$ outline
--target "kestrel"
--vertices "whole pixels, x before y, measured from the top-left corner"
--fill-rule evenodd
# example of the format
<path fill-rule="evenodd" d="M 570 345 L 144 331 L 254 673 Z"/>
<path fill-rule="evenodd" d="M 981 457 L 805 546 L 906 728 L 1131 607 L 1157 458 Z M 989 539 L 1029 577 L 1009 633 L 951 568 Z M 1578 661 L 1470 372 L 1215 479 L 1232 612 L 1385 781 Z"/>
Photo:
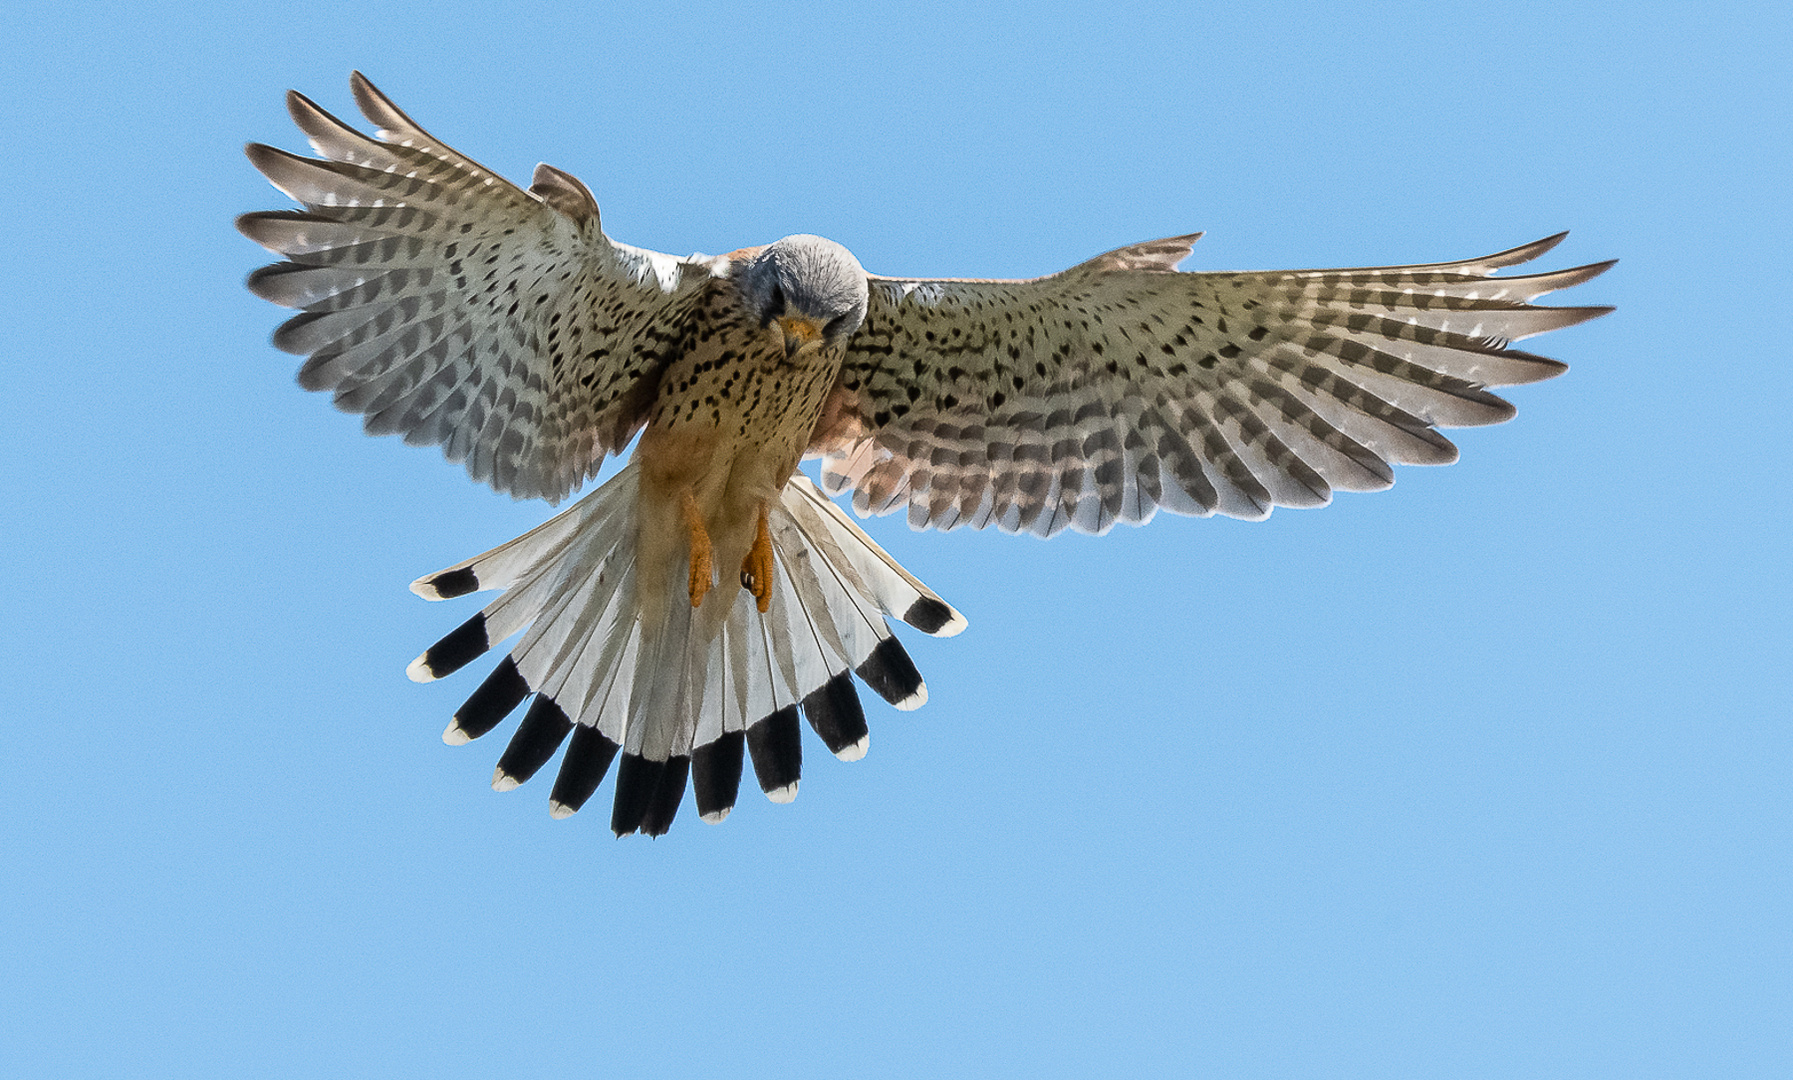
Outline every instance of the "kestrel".
<path fill-rule="evenodd" d="M 482 736 L 534 695 L 493 776 L 500 791 L 526 781 L 567 741 L 549 806 L 557 818 L 579 810 L 620 752 L 611 829 L 664 834 L 690 785 L 701 817 L 718 822 L 734 807 L 745 760 L 773 802 L 794 798 L 800 775 L 799 711 L 837 758 L 857 760 L 869 743 L 853 675 L 901 710 L 922 705 L 927 688 L 885 620 L 892 615 L 937 637 L 959 633 L 966 620 L 877 546 L 824 494 L 849 491 L 861 516 L 905 510 L 912 527 L 1101 532 L 1157 512 L 1263 519 L 1276 506 L 1321 507 L 1334 492 L 1388 488 L 1394 463 L 1446 464 L 1458 453 L 1437 428 L 1504 422 L 1515 409 L 1487 389 L 1555 377 L 1564 364 L 1512 348 L 1510 343 L 1608 313 L 1609 307 L 1540 307 L 1529 301 L 1598 276 L 1611 262 L 1524 276 L 1492 276 L 1552 249 L 1563 235 L 1463 262 L 1358 269 L 1177 273 L 1199 233 L 1126 246 L 1047 277 L 1026 280 L 908 279 L 869 275 L 839 243 L 804 234 L 718 256 L 673 257 L 611 241 L 584 184 L 544 164 L 524 191 L 434 139 L 357 72 L 352 93 L 377 135 L 361 134 L 294 91 L 287 106 L 321 161 L 251 143 L 251 163 L 304 209 L 246 214 L 237 227 L 284 258 L 247 279 L 254 294 L 302 312 L 275 330 L 275 346 L 306 357 L 297 381 L 365 417 L 365 430 L 432 445 L 501 492 L 558 502 L 640 435 L 627 466 L 565 512 L 511 542 L 411 584 L 427 600 L 498 589 L 498 597 L 409 666 L 419 682 L 443 677 L 515 634 L 522 638 L 456 713 L 443 738 L 454 744 Z M 796 471 L 801 457 L 821 456 L 823 488 Z"/>

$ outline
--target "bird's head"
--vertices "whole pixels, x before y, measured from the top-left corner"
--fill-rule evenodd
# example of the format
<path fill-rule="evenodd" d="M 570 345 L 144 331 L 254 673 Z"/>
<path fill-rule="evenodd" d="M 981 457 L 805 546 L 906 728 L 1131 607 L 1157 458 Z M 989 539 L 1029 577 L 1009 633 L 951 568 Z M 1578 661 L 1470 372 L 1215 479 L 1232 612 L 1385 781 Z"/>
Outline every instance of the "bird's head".
<path fill-rule="evenodd" d="M 738 277 L 743 298 L 763 329 L 782 336 L 787 358 L 808 346 L 837 349 L 863 324 L 868 305 L 867 275 L 855 257 L 841 244 L 813 235 L 794 235 L 771 244 L 752 257 Z"/>

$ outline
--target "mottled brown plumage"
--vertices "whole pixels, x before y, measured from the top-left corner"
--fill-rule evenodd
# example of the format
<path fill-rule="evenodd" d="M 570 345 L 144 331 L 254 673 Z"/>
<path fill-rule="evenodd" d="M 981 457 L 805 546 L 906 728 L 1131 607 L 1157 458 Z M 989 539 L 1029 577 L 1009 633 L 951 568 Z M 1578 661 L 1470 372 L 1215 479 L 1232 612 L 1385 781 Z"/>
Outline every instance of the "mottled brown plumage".
<path fill-rule="evenodd" d="M 412 585 L 431 600 L 496 588 L 500 597 L 412 664 L 413 678 L 440 678 L 515 633 L 523 637 L 456 715 L 444 737 L 459 742 L 486 733 L 531 694 L 534 699 L 493 780 L 503 790 L 528 778 L 570 737 L 551 799 L 557 817 L 577 810 L 618 760 L 612 828 L 658 834 L 668 828 L 689 779 L 706 821 L 732 809 L 745 762 L 774 801 L 794 797 L 800 773 L 799 710 L 833 754 L 854 760 L 869 744 L 853 674 L 901 709 L 922 704 L 927 690 L 885 621 L 892 613 L 931 634 L 958 633 L 965 620 L 876 546 L 795 469 L 804 454 L 823 455 L 827 489 L 850 492 L 861 514 L 906 509 L 911 525 L 1055 533 L 1146 521 L 1158 510 L 1262 518 L 1275 506 L 1323 506 L 1335 491 L 1387 488 L 1396 463 L 1449 463 L 1457 453 L 1438 428 L 1502 422 L 1514 411 L 1488 388 L 1551 378 L 1563 364 L 1511 348 L 1512 341 L 1584 321 L 1609 309 L 1534 307 L 1535 297 L 1589 280 L 1612 264 L 1500 279 L 1494 273 L 1547 252 L 1561 235 L 1477 260 L 1379 269 L 1177 273 L 1199 233 L 1132 245 L 1033 281 L 870 277 L 840 245 L 801 235 L 719 256 L 671 257 L 611 241 L 588 188 L 546 164 L 523 191 L 437 141 L 356 73 L 351 86 L 377 137 L 362 135 L 294 92 L 287 104 L 321 161 L 251 144 L 250 161 L 304 209 L 244 215 L 241 231 L 287 259 L 250 275 L 252 291 L 302 312 L 275 331 L 276 346 L 306 356 L 298 381 L 365 417 L 365 429 L 435 446 L 501 492 L 559 501 L 640 433 L 632 462 L 605 485 L 532 533 Z"/>

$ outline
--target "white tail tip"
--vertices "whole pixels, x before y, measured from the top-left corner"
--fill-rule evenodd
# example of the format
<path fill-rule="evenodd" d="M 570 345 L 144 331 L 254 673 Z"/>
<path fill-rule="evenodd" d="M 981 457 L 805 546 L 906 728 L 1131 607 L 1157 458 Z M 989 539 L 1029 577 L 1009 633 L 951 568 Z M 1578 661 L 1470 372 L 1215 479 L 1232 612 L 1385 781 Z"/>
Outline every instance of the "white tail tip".
<path fill-rule="evenodd" d="M 770 790 L 765 792 L 766 796 L 771 802 L 782 804 L 791 802 L 796 798 L 798 790 L 798 781 Z"/>
<path fill-rule="evenodd" d="M 556 820 L 566 819 L 576 813 L 576 809 L 558 801 L 550 800 L 550 813 L 552 818 Z"/>
<path fill-rule="evenodd" d="M 406 675 L 412 682 L 425 683 L 433 681 L 437 678 L 430 670 L 426 663 L 427 653 L 420 655 L 409 664 L 406 669 Z"/>
<path fill-rule="evenodd" d="M 457 721 L 451 721 L 442 734 L 442 739 L 445 744 L 453 746 L 464 745 L 471 741 L 470 736 L 460 728 Z"/>
<path fill-rule="evenodd" d="M 858 761 L 865 756 L 869 748 L 869 733 L 855 742 L 835 752 L 835 756 L 840 760 L 848 762 Z"/>
<path fill-rule="evenodd" d="M 922 682 L 910 696 L 898 702 L 894 703 L 893 707 L 901 711 L 912 711 L 926 704 L 928 700 L 928 691 L 926 685 Z"/>
<path fill-rule="evenodd" d="M 495 768 L 491 785 L 494 791 L 505 792 L 516 789 L 519 785 L 519 780 L 505 773 L 502 768 Z"/>

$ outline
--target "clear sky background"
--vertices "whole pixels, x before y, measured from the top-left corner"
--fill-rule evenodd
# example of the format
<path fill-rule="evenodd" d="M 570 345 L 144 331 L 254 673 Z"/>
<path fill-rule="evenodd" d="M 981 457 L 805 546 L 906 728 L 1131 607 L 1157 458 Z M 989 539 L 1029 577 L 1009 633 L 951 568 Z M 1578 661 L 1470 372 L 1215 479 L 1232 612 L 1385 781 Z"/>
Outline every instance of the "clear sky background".
<path fill-rule="evenodd" d="M 1793 1073 L 1793 754 L 1788 560 L 1791 20 L 1777 4 L 1206 5 L 312 4 L 291 8 L 10 3 L 0 17 L 0 433 L 9 458 L 0 489 L 0 1074 L 22 1077 L 1784 1077 Z M 882 518 L 869 531 L 970 618 L 959 639 L 907 638 L 933 697 L 913 715 L 871 703 L 872 753 L 847 766 L 809 739 L 802 797 L 785 807 L 752 797 L 720 828 L 686 810 L 665 839 L 612 839 L 605 810 L 550 821 L 544 778 L 500 796 L 487 783 L 508 731 L 453 749 L 437 735 L 484 668 L 420 688 L 403 666 L 478 606 L 419 602 L 406 583 L 524 531 L 549 512 L 478 488 L 436 453 L 373 438 L 292 381 L 297 362 L 267 344 L 281 314 L 240 287 L 266 256 L 230 228 L 236 213 L 288 205 L 241 157 L 246 139 L 303 149 L 280 99 L 293 86 L 347 117 L 355 66 L 443 139 L 516 180 L 545 159 L 589 183 L 614 237 L 669 252 L 720 251 L 807 231 L 843 241 L 874 273 L 1011 277 L 1046 274 L 1123 243 L 1205 228 L 1187 270 L 1357 265 L 1473 257 L 1572 227 L 1541 268 L 1624 260 L 1561 302 L 1618 305 L 1618 314 L 1532 343 L 1573 366 L 1557 381 L 1514 390 L 1515 422 L 1457 433 L 1464 460 L 1448 469 L 1402 468 L 1395 489 L 1257 523 L 1167 517 L 1102 538 L 919 534 Z"/>

